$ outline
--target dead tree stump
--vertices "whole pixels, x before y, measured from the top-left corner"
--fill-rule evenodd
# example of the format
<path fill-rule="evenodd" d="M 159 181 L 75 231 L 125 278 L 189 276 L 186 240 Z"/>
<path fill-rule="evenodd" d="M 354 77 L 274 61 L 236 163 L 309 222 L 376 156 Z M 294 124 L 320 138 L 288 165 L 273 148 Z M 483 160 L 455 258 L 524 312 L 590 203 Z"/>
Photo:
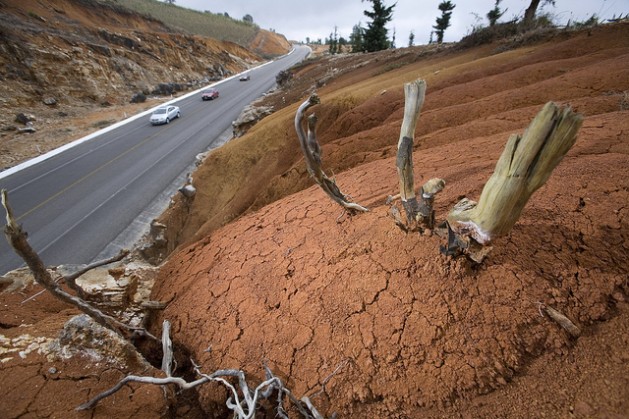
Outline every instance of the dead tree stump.
<path fill-rule="evenodd" d="M 415 192 L 412 154 L 413 150 L 415 129 L 418 118 L 425 99 L 426 84 L 424 80 L 420 79 L 404 85 L 405 97 L 405 104 L 404 115 L 399 138 L 396 165 L 399 178 L 400 192 L 400 197 L 406 216 L 406 222 L 402 221 L 397 207 L 393 206 L 391 210 L 391 214 L 395 220 L 397 225 L 406 231 L 421 231 L 425 228 L 432 230 L 434 225 L 434 214 L 433 207 L 434 195 L 441 191 L 445 185 L 445 181 L 437 178 L 431 179 L 422 186 L 418 199 Z"/>
<path fill-rule="evenodd" d="M 445 254 L 454 255 L 464 251 L 473 259 L 479 261 L 485 256 L 487 249 L 482 249 L 498 237 L 508 234 L 519 218 L 523 209 L 533 193 L 546 182 L 555 168 L 575 142 L 577 133 L 582 123 L 582 116 L 573 112 L 569 107 L 561 108 L 549 101 L 533 120 L 523 135 L 511 135 L 492 175 L 484 187 L 478 203 L 467 199 L 460 200 L 448 215 L 449 241 L 447 249 L 443 249 Z"/>

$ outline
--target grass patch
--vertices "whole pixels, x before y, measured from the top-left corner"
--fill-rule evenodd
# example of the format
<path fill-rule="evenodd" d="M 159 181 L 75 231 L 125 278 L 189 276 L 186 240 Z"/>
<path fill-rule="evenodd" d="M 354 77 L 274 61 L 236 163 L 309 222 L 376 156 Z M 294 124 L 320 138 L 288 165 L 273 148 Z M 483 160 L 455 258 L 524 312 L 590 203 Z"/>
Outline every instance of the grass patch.
<path fill-rule="evenodd" d="M 102 120 L 98 121 L 93 124 L 92 125 L 93 128 L 100 129 L 107 127 L 113 124 L 116 121 L 110 120 Z"/>
<path fill-rule="evenodd" d="M 351 93 L 344 93 L 334 98 L 330 101 L 330 105 L 334 106 L 338 108 L 343 112 L 346 112 L 357 107 L 360 103 L 359 99 Z"/>
<path fill-rule="evenodd" d="M 373 74 L 374 77 L 394 70 L 398 69 L 407 65 L 412 64 L 409 62 L 403 61 L 401 62 L 391 63 L 379 69 L 375 72 Z"/>
<path fill-rule="evenodd" d="M 155 0 L 125 0 L 124 6 L 138 13 L 150 16 L 173 28 L 184 32 L 236 43 L 240 45 L 247 46 L 253 39 L 259 30 L 257 25 L 225 16 L 221 13 L 202 12 Z"/>

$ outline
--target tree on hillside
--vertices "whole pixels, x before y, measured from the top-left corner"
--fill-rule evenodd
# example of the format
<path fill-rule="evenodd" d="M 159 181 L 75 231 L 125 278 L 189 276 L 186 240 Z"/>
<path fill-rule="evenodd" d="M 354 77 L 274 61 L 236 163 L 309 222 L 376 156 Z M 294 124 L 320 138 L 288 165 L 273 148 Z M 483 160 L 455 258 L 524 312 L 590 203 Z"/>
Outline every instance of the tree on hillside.
<path fill-rule="evenodd" d="M 449 0 L 445 0 L 440 3 L 438 7 L 442 14 L 441 16 L 436 19 L 436 23 L 433 27 L 437 36 L 437 43 L 442 43 L 444 35 L 445 30 L 450 26 L 450 22 L 452 11 L 456 6 Z"/>
<path fill-rule="evenodd" d="M 507 9 L 506 8 L 503 12 L 500 8 L 499 5 L 500 4 L 502 0 L 496 0 L 494 8 L 488 12 L 486 16 L 488 17 L 490 27 L 495 25 L 498 19 L 499 19 L 506 13 Z"/>
<path fill-rule="evenodd" d="M 328 41 L 329 49 L 329 53 L 332 54 L 336 54 L 340 52 L 339 44 L 338 39 L 338 28 L 336 25 L 334 28 L 334 32 L 330 34 L 330 37 Z"/>
<path fill-rule="evenodd" d="M 337 49 L 339 53 L 340 53 L 344 52 L 345 48 L 344 48 L 347 44 L 347 40 L 343 37 L 342 36 L 338 38 L 338 44 Z"/>
<path fill-rule="evenodd" d="M 250 14 L 246 14 L 243 18 L 242 20 L 249 23 L 254 23 L 253 18 Z"/>
<path fill-rule="evenodd" d="M 353 53 L 364 52 L 364 37 L 365 29 L 361 26 L 360 22 L 354 26 L 350 35 L 349 42 L 351 46 L 351 52 Z"/>
<path fill-rule="evenodd" d="M 166 3 L 171 5 L 174 4 L 176 0 L 165 0 L 165 4 Z"/>
<path fill-rule="evenodd" d="M 415 44 L 414 43 L 415 36 L 413 31 L 411 31 L 409 35 L 409 37 L 408 46 L 411 47 Z"/>
<path fill-rule="evenodd" d="M 523 20 L 523 24 L 526 26 L 532 23 L 532 22 L 535 17 L 538 8 L 541 2 L 542 5 L 550 4 L 555 7 L 555 0 L 531 0 L 529 5 L 525 12 Z"/>
<path fill-rule="evenodd" d="M 388 39 L 387 34 L 386 24 L 391 21 L 394 5 L 386 7 L 381 0 L 367 0 L 372 3 L 373 9 L 372 11 L 365 10 L 363 14 L 373 20 L 369 23 L 364 35 L 364 48 L 367 52 L 371 52 L 383 50 L 389 48 L 391 44 Z"/>

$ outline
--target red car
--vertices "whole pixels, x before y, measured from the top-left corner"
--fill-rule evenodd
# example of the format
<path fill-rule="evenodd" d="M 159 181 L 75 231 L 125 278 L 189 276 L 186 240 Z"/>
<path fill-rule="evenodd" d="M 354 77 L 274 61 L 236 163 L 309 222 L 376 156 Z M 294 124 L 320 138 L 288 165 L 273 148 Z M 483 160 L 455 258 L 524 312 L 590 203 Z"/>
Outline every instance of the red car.
<path fill-rule="evenodd" d="M 202 95 L 202 99 L 203 101 L 207 100 L 211 100 L 215 99 L 219 97 L 219 91 L 216 89 L 213 88 L 203 91 Z"/>

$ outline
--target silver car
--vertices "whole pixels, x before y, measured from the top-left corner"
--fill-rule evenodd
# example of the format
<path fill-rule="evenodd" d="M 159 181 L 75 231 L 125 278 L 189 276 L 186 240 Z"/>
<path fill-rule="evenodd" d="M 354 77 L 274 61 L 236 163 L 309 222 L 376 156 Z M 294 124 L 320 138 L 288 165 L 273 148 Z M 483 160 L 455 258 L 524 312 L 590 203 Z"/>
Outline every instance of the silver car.
<path fill-rule="evenodd" d="M 167 124 L 172 120 L 181 116 L 180 110 L 181 109 L 177 106 L 170 105 L 157 108 L 150 116 L 150 122 L 152 125 Z"/>

